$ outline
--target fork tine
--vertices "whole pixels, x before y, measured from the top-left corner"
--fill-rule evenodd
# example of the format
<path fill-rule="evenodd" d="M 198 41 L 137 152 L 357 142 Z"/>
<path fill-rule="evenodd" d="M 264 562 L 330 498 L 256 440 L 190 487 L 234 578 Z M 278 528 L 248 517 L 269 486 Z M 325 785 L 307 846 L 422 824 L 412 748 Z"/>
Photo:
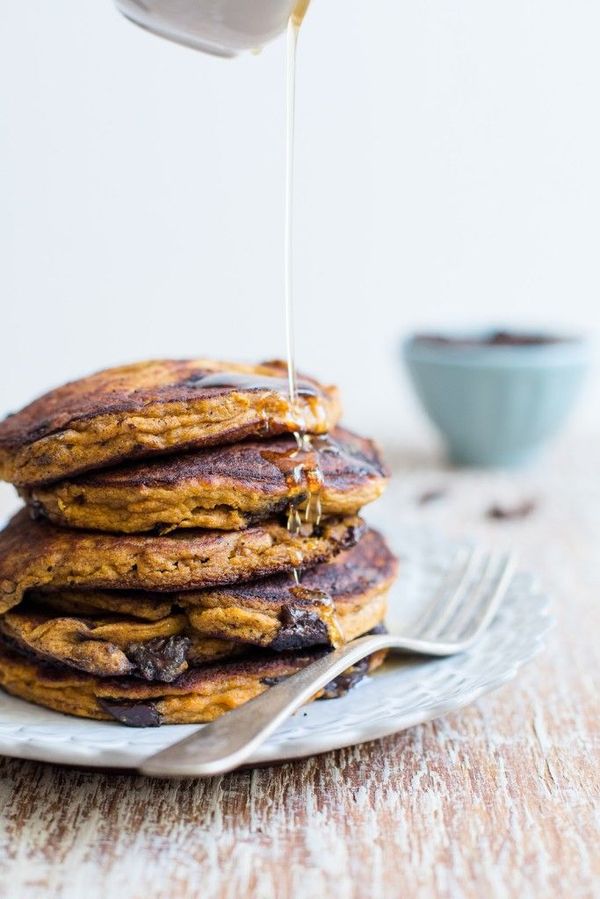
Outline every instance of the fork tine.
<path fill-rule="evenodd" d="M 457 565 L 453 564 L 450 570 L 444 577 L 432 600 L 427 607 L 423 615 L 415 627 L 415 634 L 423 639 L 427 639 L 431 631 L 439 630 L 439 623 L 447 621 L 458 605 L 474 569 L 480 558 L 480 551 L 476 548 L 469 548 L 462 564 Z"/>
<path fill-rule="evenodd" d="M 469 584 L 464 592 L 462 600 L 453 617 L 446 616 L 444 621 L 440 621 L 439 626 L 435 630 L 435 639 L 442 639 L 441 634 L 445 640 L 450 639 L 454 640 L 457 634 L 463 631 L 465 623 L 471 620 L 473 610 L 479 607 L 483 596 L 487 594 L 494 574 L 498 559 L 493 553 L 487 553 L 481 557 L 481 564 L 478 568 L 473 579 Z"/>
<path fill-rule="evenodd" d="M 508 553 L 498 558 L 496 575 L 491 584 L 491 591 L 487 596 L 481 590 L 482 595 L 479 602 L 472 606 L 473 611 L 469 618 L 463 620 L 463 625 L 456 637 L 460 640 L 475 639 L 481 631 L 485 629 L 495 615 L 508 589 L 514 573 L 516 558 L 514 553 Z"/>
<path fill-rule="evenodd" d="M 464 604 L 443 634 L 443 640 L 450 642 L 462 642 L 468 639 L 473 639 L 490 620 L 495 613 L 506 591 L 512 572 L 514 559 L 510 554 L 501 556 L 494 554 L 488 557 L 483 571 L 477 583 L 468 596 Z"/>
<path fill-rule="evenodd" d="M 462 545 L 457 550 L 447 570 L 443 572 L 440 583 L 434 591 L 431 599 L 420 616 L 413 624 L 412 630 L 416 633 L 420 633 L 434 621 L 439 607 L 446 601 L 455 583 L 457 584 L 462 580 L 475 552 L 474 548 Z"/>

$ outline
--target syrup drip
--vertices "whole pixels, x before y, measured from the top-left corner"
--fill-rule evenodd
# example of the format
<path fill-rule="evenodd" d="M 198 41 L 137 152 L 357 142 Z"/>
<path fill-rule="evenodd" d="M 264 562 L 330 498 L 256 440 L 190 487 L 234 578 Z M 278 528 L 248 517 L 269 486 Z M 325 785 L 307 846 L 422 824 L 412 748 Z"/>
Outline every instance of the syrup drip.
<path fill-rule="evenodd" d="M 319 526 L 322 518 L 322 492 L 324 480 L 319 459 L 321 448 L 315 445 L 312 436 L 304 432 L 295 432 L 296 447 L 283 453 L 263 453 L 263 456 L 273 462 L 285 473 L 289 488 L 306 483 L 308 495 L 303 515 L 294 503 L 290 502 L 288 509 L 287 528 L 290 534 L 295 536 L 302 532 L 302 526 L 310 526 L 310 531 Z M 294 568 L 293 573 L 296 584 L 300 583 L 299 568 Z"/>
<path fill-rule="evenodd" d="M 285 208 L 284 282 L 287 363 L 288 367 L 288 386 L 290 401 L 296 414 L 299 389 L 295 364 L 293 266 L 293 222 L 295 138 L 296 60 L 299 31 L 311 0 L 299 0 L 289 19 L 287 31 L 286 104 L 286 175 Z M 323 481 L 317 453 L 313 447 L 310 436 L 303 429 L 294 433 L 297 445 L 296 449 L 285 454 L 277 454 L 287 458 L 278 460 L 288 470 L 285 477 L 292 478 L 290 486 L 296 486 L 306 481 L 309 494 L 304 516 L 304 523 L 318 526 L 322 513 L 321 493 Z M 302 524 L 301 514 L 294 504 L 289 503 L 287 525 L 289 534 L 296 535 L 301 532 Z M 293 574 L 296 584 L 300 583 L 299 569 L 294 567 Z"/>
<path fill-rule="evenodd" d="M 304 510 L 299 509 L 297 502 L 290 501 L 287 513 L 287 530 L 293 536 L 297 536 L 305 530 L 311 531 L 320 524 L 322 513 L 322 500 L 323 476 L 319 461 L 319 449 L 313 446 L 309 435 L 297 433 L 296 437 L 297 445 L 285 451 L 262 451 L 263 458 L 277 467 L 285 477 L 288 489 L 292 490 L 305 485 L 308 495 Z M 296 584 L 300 583 L 299 568 L 294 568 L 293 574 Z"/>
<path fill-rule="evenodd" d="M 285 201 L 284 256 L 284 284 L 286 343 L 289 394 L 292 404 L 296 403 L 298 390 L 295 357 L 294 322 L 293 311 L 294 307 L 293 250 L 294 246 L 293 233 L 294 216 L 293 212 L 294 198 L 295 130 L 296 80 L 296 63 L 298 40 L 301 26 L 310 4 L 310 0 L 297 0 L 288 22 L 287 31 L 286 94 L 286 168 Z"/>
<path fill-rule="evenodd" d="M 289 20 L 287 30 L 286 100 L 286 177 L 285 200 L 284 261 L 284 283 L 286 346 L 288 373 L 288 385 L 290 400 L 294 406 L 297 399 L 293 302 L 293 222 L 295 143 L 296 60 L 299 31 L 303 16 L 302 10 L 298 10 L 298 16 L 295 10 Z"/>
<path fill-rule="evenodd" d="M 298 0 L 298 2 L 293 12 L 292 11 L 291 19 L 294 24 L 298 29 L 302 23 L 307 11 L 310 4 L 310 0 Z"/>

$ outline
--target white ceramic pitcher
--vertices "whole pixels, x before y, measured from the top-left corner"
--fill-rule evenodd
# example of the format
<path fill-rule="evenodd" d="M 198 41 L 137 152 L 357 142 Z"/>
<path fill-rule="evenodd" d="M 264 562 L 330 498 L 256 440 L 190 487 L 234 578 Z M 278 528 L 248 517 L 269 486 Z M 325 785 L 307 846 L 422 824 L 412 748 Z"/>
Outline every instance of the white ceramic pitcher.
<path fill-rule="evenodd" d="M 299 4 L 298 0 L 115 0 L 117 7 L 128 18 L 142 27 L 175 42 L 216 55 L 233 56 L 245 50 L 258 49 L 284 31 L 290 17 Z"/>

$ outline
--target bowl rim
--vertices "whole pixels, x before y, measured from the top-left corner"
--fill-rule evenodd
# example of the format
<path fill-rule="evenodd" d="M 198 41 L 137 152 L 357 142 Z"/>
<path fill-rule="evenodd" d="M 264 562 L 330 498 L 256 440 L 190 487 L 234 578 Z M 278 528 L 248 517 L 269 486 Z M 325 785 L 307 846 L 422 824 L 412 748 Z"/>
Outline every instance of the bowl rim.
<path fill-rule="evenodd" d="M 413 362 L 462 367 L 511 368 L 585 366 L 590 361 L 591 341 L 586 337 L 538 327 L 489 326 L 476 328 L 457 328 L 421 329 L 404 336 L 401 341 L 401 352 L 406 362 Z M 464 345 L 427 343 L 426 337 L 444 337 L 460 339 L 482 339 L 498 331 L 506 331 L 523 335 L 530 334 L 555 338 L 557 342 L 515 346 L 484 344 Z"/>

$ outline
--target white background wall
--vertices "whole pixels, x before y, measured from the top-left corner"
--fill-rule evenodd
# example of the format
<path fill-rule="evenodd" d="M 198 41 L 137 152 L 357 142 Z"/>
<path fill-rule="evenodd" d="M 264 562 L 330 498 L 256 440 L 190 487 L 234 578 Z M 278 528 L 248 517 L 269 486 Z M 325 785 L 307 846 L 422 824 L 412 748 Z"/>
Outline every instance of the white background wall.
<path fill-rule="evenodd" d="M 297 246 L 298 354 L 301 365 L 343 385 L 350 421 L 382 434 L 412 412 L 396 359 L 399 335 L 415 326 L 448 322 L 531 322 L 596 333 L 600 328 L 600 134 L 598 97 L 600 82 L 600 5 L 594 0 L 505 0 L 501 3 L 379 0 L 314 0 L 302 37 L 299 77 Z M 282 355 L 283 41 L 258 55 L 227 61 L 205 57 L 150 36 L 121 19 L 108 0 L 3 0 L 0 10 L 0 282 L 2 341 L 0 412 L 17 407 L 52 384 L 108 364 L 155 355 L 205 355 L 252 359 Z M 598 389 L 589 389 L 579 414 L 595 422 Z"/>

